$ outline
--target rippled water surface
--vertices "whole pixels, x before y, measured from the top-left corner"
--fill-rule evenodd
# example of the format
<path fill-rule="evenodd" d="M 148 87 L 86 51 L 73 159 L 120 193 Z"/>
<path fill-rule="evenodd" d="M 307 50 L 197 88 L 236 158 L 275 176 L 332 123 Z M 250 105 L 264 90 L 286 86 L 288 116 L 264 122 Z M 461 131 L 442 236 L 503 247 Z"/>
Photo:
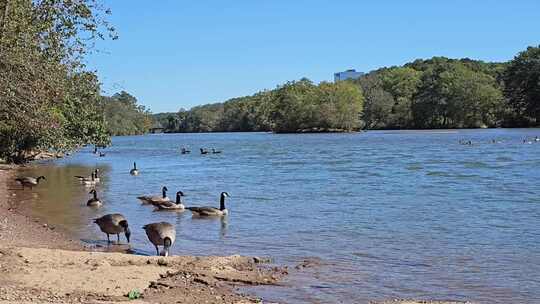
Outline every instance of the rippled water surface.
<path fill-rule="evenodd" d="M 235 254 L 273 256 L 278 264 L 295 265 L 307 259 L 316 265 L 299 271 L 292 271 L 284 287 L 258 288 L 254 291 L 272 300 L 296 303 L 360 302 L 397 298 L 472 300 L 482 303 L 540 303 L 540 143 L 524 144 L 522 138 L 540 136 L 539 129 L 517 130 L 494 130 L 369 132 L 356 134 L 279 135 L 262 133 L 155 135 L 113 138 L 113 147 L 105 149 L 106 157 L 97 157 L 86 149 L 70 157 L 27 170 L 29 174 L 44 174 L 48 179 L 30 195 L 26 203 L 34 212 L 89 242 L 106 238 L 90 220 L 105 213 L 122 212 L 134 229 L 132 245 L 140 253 L 154 254 L 141 227 L 145 223 L 165 220 L 177 225 L 178 238 L 172 253 L 211 255 Z M 170 198 L 178 189 L 186 193 L 186 205 L 218 205 L 219 192 L 228 191 L 232 197 L 227 203 L 231 214 L 224 220 L 196 220 L 187 211 L 183 214 L 153 212 L 149 206 L 141 206 L 136 195 L 158 193 L 164 184 L 170 189 Z M 102 170 L 104 180 L 97 189 L 105 204 L 99 211 L 87 208 L 88 191 L 70 176 L 80 174 L 87 175 L 96 166 Z M 225 152 L 218 155 L 180 155 L 179 148 L 185 145 L 195 151 L 200 147 L 215 147 Z M 128 174 L 134 160 L 142 173 L 134 178 Z M 458 145 L 460 139 L 473 140 L 473 146 Z"/>

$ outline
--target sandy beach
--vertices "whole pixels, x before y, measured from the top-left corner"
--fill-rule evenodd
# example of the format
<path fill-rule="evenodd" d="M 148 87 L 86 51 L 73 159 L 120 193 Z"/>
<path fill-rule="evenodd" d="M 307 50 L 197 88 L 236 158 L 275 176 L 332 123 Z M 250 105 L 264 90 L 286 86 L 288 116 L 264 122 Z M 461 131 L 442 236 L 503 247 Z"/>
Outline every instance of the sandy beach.
<path fill-rule="evenodd" d="M 261 264 L 262 258 L 237 256 L 212 257 L 176 256 L 172 257 L 142 256 L 112 252 L 93 252 L 77 240 L 72 240 L 66 235 L 45 223 L 26 215 L 13 202 L 17 200 L 7 188 L 6 179 L 13 177 L 14 167 L 5 166 L 0 169 L 0 260 L 0 303 L 116 303 L 130 300 L 134 303 L 260 303 L 260 299 L 235 292 L 235 287 L 242 285 L 276 284 L 287 270 L 268 267 Z"/>

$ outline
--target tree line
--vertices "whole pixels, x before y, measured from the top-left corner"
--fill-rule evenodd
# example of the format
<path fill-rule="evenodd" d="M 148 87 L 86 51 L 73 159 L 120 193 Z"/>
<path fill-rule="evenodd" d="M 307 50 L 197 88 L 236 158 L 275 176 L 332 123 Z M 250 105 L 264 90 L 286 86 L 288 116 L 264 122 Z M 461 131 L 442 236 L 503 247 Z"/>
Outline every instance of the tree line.
<path fill-rule="evenodd" d="M 126 135 L 143 134 L 156 122 L 164 126 L 167 132 L 260 131 L 287 132 L 340 132 L 364 129 L 411 128 L 523 127 L 540 125 L 540 47 L 530 47 L 516 55 L 513 60 L 503 63 L 489 63 L 468 59 L 452 59 L 437 57 L 427 60 L 419 60 L 397 67 L 384 68 L 373 71 L 356 80 L 333 83 L 325 82 L 315 84 L 307 79 L 288 82 L 273 89 L 219 103 L 200 106 L 178 112 L 152 116 L 146 108 L 138 104 L 135 97 L 126 92 L 103 97 L 97 75 L 84 66 L 84 58 L 93 48 L 97 39 L 117 39 L 115 29 L 105 20 L 110 11 L 103 9 L 98 0 L 0 0 L 0 159 L 9 162 L 23 162 L 35 151 L 69 151 L 87 144 L 108 146 L 111 135 Z"/>
<path fill-rule="evenodd" d="M 275 132 L 308 132 L 331 131 L 351 131 L 357 128 L 359 120 L 358 114 L 361 110 L 363 105 L 363 97 L 359 87 L 351 83 L 330 83 L 324 82 L 317 85 L 306 79 L 289 82 L 271 91 L 263 91 L 251 96 L 234 98 L 225 102 L 194 107 L 188 111 L 183 109 L 176 113 L 170 113 L 158 114 L 154 116 L 168 132 L 204 132 L 227 131 L 262 131 L 271 130 Z"/>
<path fill-rule="evenodd" d="M 374 70 L 357 79 L 333 83 L 323 82 L 317 85 L 306 79 L 289 82 L 272 90 L 262 91 L 250 96 L 235 98 L 219 103 L 197 106 L 189 110 L 182 109 L 176 113 L 162 113 L 154 115 L 154 119 L 160 123 L 167 132 L 271 131 L 276 132 L 311 132 L 350 131 L 362 129 L 403 129 L 452 128 L 516 127 L 540 126 L 540 47 L 530 47 L 515 56 L 513 60 L 503 63 L 492 63 L 469 59 L 451 59 L 437 56 L 427 60 L 416 60 L 405 65 Z"/>

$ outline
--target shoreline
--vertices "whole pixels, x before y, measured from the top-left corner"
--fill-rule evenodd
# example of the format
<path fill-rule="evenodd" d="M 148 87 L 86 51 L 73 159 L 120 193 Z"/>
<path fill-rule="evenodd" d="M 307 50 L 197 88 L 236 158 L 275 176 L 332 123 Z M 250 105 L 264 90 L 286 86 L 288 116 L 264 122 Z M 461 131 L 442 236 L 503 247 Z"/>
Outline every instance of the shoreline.
<path fill-rule="evenodd" d="M 128 296 L 131 291 L 132 303 L 153 303 L 160 302 L 183 303 L 260 303 L 261 299 L 248 295 L 237 293 L 237 287 L 261 285 L 276 285 L 287 273 L 286 269 L 267 265 L 268 259 L 235 255 L 202 257 L 192 256 L 177 256 L 165 257 L 136 255 L 116 252 L 99 252 L 77 240 L 73 240 L 65 233 L 30 215 L 18 206 L 16 194 L 8 189 L 8 180 L 13 177 L 17 169 L 17 166 L 4 165 L 0 167 L 0 303 L 116 303 L 131 300 Z"/>
<path fill-rule="evenodd" d="M 7 303 L 119 303 L 129 301 L 133 303 L 232 303 L 243 304 L 268 302 L 254 296 L 249 290 L 244 294 L 246 287 L 261 285 L 274 285 L 283 287 L 284 278 L 290 273 L 288 268 L 269 264 L 270 259 L 237 255 L 227 256 L 173 256 L 165 258 L 157 256 L 147 256 L 130 254 L 123 250 L 108 250 L 90 245 L 70 238 L 69 234 L 30 214 L 28 207 L 17 207 L 17 197 L 9 187 L 8 181 L 15 176 L 18 166 L 0 165 L 0 304 Z M 365 302 L 372 304 L 459 304 L 475 302 L 397 299 Z M 301 263 L 293 269 L 293 273 L 311 265 Z M 139 298 L 129 299 L 129 292 L 139 292 Z"/>
<path fill-rule="evenodd" d="M 10 193 L 7 181 L 14 177 L 14 173 L 17 169 L 17 166 L 3 165 L 0 168 L 0 241 L 1 246 L 11 246 L 64 249 L 71 250 L 85 250 L 85 246 L 81 243 L 70 238 L 65 233 L 58 230 L 36 217 L 33 217 L 26 213 L 16 202 L 17 198 L 15 193 Z"/>

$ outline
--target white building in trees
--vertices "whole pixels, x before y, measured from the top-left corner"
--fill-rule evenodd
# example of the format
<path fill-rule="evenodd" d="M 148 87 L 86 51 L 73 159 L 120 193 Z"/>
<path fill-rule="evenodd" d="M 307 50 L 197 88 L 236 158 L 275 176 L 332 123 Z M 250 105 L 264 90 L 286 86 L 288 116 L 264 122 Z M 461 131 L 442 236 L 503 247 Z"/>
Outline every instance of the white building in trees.
<path fill-rule="evenodd" d="M 356 79 L 360 77 L 365 74 L 362 72 L 358 72 L 354 69 L 351 69 L 341 72 L 334 73 L 334 82 L 343 81 L 343 80 L 352 79 Z"/>

